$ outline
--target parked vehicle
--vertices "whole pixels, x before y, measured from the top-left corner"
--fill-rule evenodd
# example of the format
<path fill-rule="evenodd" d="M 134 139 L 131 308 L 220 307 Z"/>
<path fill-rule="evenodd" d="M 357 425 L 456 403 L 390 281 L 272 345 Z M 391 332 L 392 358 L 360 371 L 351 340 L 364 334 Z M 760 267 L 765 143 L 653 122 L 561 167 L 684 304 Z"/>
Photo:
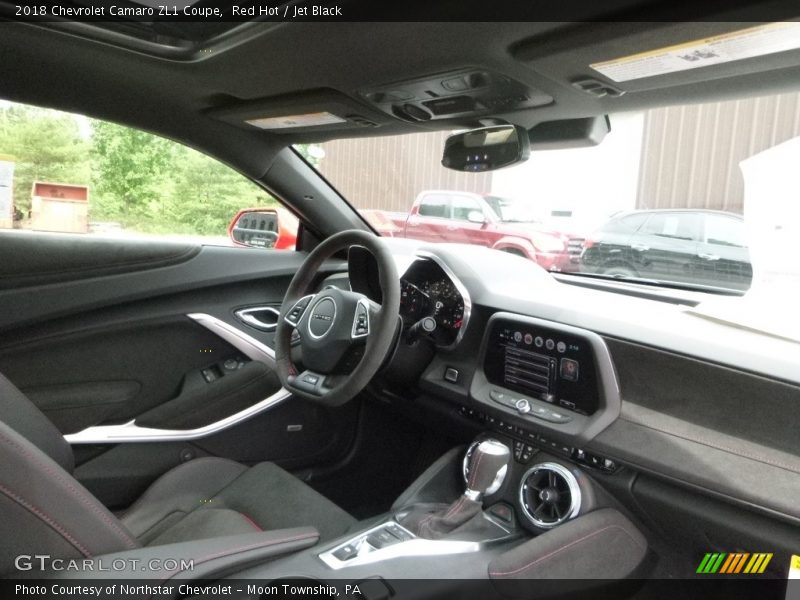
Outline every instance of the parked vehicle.
<path fill-rule="evenodd" d="M 422 191 L 417 197 L 408 214 L 387 213 L 396 228 L 393 232 L 393 237 L 406 237 L 425 241 L 465 243 L 485 246 L 525 257 L 535 261 L 548 271 L 576 271 L 578 264 L 578 253 L 570 253 L 570 235 L 547 228 L 533 218 L 529 206 L 509 198 L 490 195 L 483 196 L 473 193 L 442 190 Z"/>
<path fill-rule="evenodd" d="M 701 210 L 652 210 L 648 211 L 631 211 L 617 214 L 585 240 L 581 260 L 581 269 L 587 272 L 606 275 L 618 278 L 644 278 L 670 282 L 709 285 L 745 290 L 750 287 L 752 273 L 743 220 L 739 215 L 724 212 Z"/>

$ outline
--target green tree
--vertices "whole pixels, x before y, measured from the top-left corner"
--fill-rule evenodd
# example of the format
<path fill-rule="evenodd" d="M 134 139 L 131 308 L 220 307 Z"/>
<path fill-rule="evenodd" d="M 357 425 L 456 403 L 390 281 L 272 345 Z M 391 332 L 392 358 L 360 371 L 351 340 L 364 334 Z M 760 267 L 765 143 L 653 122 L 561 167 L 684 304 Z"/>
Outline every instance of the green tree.
<path fill-rule="evenodd" d="M 0 154 L 12 155 L 16 162 L 14 176 L 14 201 L 18 210 L 26 214 L 30 206 L 33 181 L 45 181 L 85 185 L 89 183 L 91 170 L 88 155 L 89 142 L 81 137 L 77 121 L 72 115 L 51 110 L 13 104 L 0 109 Z"/>
<path fill-rule="evenodd" d="M 240 208 L 274 206 L 277 202 L 262 189 L 222 163 L 184 146 L 178 146 L 176 150 L 173 177 L 173 184 L 169 199 L 165 204 L 167 221 L 180 224 L 180 228 L 183 232 L 200 234 L 217 235 L 224 234 L 231 219 Z"/>
<path fill-rule="evenodd" d="M 165 139 L 139 130 L 101 121 L 92 121 L 92 138 L 93 180 L 97 195 L 96 214 L 104 218 L 145 219 L 160 208 L 160 201 L 165 194 L 173 168 L 175 144 Z"/>
<path fill-rule="evenodd" d="M 0 153 L 14 156 L 17 162 L 15 170 L 15 197 L 17 207 L 25 211 L 29 208 L 32 182 L 38 180 L 78 184 L 91 184 L 90 219 L 118 221 L 127 229 L 149 233 L 207 235 L 224 236 L 230 219 L 240 208 L 276 206 L 276 201 L 261 188 L 227 166 L 187 147 L 148 133 L 107 122 L 88 120 L 89 130 L 83 137 L 75 116 L 51 110 L 10 104 L 0 108 Z"/>

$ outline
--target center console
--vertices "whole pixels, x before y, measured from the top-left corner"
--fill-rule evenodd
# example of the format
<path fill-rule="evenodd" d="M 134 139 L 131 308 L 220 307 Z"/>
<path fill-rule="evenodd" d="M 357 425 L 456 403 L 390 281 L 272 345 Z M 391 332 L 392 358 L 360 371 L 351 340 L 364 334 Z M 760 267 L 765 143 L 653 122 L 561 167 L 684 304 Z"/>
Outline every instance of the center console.
<path fill-rule="evenodd" d="M 360 531 L 282 559 L 237 573 L 235 578 L 256 578 L 267 582 L 299 577 L 330 585 L 368 584 L 377 591 L 377 597 L 441 597 L 442 593 L 458 593 L 454 586 L 482 580 L 481 597 L 510 597 L 543 598 L 547 578 L 573 579 L 588 589 L 602 581 L 630 576 L 642 562 L 647 551 L 647 542 L 631 521 L 616 509 L 607 506 L 591 480 L 578 467 L 554 455 L 536 449 L 528 466 L 513 458 L 513 439 L 500 435 L 482 434 L 467 448 L 455 448 L 436 461 L 400 497 L 390 512 L 364 525 Z"/>
<path fill-rule="evenodd" d="M 621 407 L 616 377 L 605 342 L 593 332 L 549 321 L 507 313 L 495 313 L 488 321 L 479 355 L 478 366 L 470 380 L 468 399 L 464 394 L 460 413 L 480 423 L 483 431 L 469 447 L 453 449 L 434 463 L 400 496 L 390 512 L 362 525 L 359 531 L 276 562 L 240 573 L 236 576 L 280 579 L 296 574 L 322 581 L 356 582 L 380 580 L 379 593 L 391 588 L 382 584 L 391 580 L 394 592 L 379 597 L 402 596 L 395 584 L 399 580 L 438 580 L 438 594 L 461 581 L 482 579 L 487 587 L 481 597 L 512 597 L 543 598 L 548 588 L 541 580 L 554 577 L 577 582 L 578 591 L 589 591 L 605 580 L 630 577 L 643 562 L 648 548 L 644 536 L 582 468 L 586 465 L 608 473 L 618 469 L 614 461 L 580 448 L 617 418 Z"/>

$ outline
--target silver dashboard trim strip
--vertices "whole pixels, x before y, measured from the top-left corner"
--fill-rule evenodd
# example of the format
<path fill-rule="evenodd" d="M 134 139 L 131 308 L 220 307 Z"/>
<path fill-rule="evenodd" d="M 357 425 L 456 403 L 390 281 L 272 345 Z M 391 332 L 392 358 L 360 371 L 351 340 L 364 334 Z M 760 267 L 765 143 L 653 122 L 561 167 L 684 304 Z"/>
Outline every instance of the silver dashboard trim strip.
<path fill-rule="evenodd" d="M 196 440 L 217 433 L 247 420 L 287 400 L 292 394 L 283 387 L 272 395 L 249 407 L 216 422 L 198 428 L 185 430 L 142 427 L 135 424 L 135 419 L 123 424 L 93 426 L 76 433 L 64 435 L 65 440 L 71 444 L 88 444 L 154 442 Z M 275 355 L 272 349 L 238 329 L 210 315 L 202 313 L 192 313 L 187 316 L 224 339 L 252 360 L 263 362 L 270 368 L 275 368 Z"/>

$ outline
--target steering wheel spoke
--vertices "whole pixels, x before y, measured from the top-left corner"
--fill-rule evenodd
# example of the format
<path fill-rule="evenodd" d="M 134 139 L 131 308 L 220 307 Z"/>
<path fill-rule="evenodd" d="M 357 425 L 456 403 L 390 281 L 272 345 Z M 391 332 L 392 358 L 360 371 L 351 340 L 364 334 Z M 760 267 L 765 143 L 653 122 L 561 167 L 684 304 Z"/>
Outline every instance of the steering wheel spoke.
<path fill-rule="evenodd" d="M 367 337 L 370 333 L 370 306 L 369 301 L 363 297 L 357 300 L 354 313 L 351 331 L 351 338 L 355 340 Z"/>
<path fill-rule="evenodd" d="M 308 370 L 306 370 L 297 375 L 289 377 L 289 382 L 292 387 L 317 396 L 323 396 L 326 378 L 325 375 Z"/>
<path fill-rule="evenodd" d="M 284 317 L 284 321 L 294 328 L 297 328 L 302 319 L 306 309 L 313 299 L 316 294 L 309 294 L 297 300 L 287 312 Z"/>

